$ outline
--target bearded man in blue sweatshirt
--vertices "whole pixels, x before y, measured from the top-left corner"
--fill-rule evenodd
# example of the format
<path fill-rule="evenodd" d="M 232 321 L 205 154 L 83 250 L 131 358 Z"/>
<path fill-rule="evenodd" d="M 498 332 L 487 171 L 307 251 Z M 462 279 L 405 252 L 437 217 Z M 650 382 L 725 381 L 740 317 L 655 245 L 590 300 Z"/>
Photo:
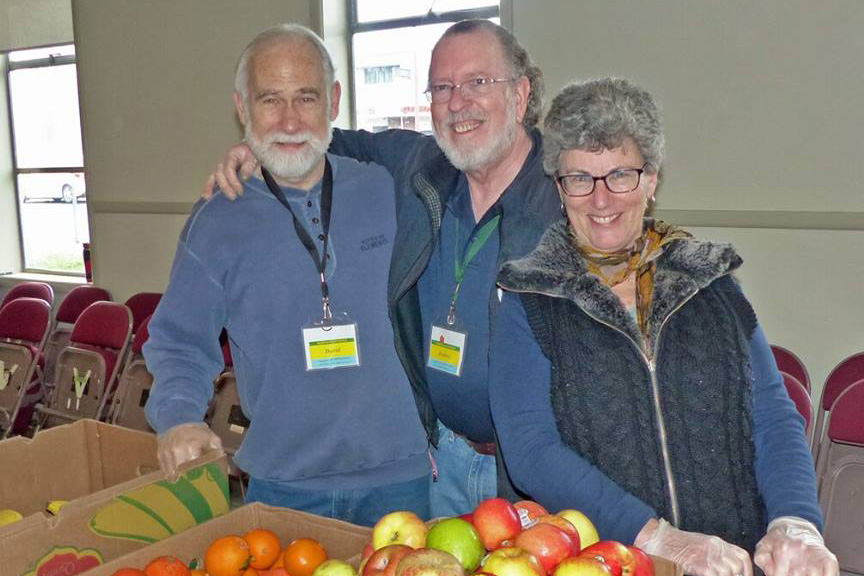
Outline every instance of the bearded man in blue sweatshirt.
<path fill-rule="evenodd" d="M 425 435 L 409 384 L 393 346 L 393 331 L 387 315 L 387 273 L 396 232 L 393 179 L 384 168 L 326 154 L 341 92 L 328 54 L 319 37 L 304 27 L 285 24 L 263 31 L 247 47 L 239 60 L 235 82 L 235 104 L 249 144 L 262 169 L 245 183 L 245 193 L 233 206 L 221 193 L 196 205 L 181 234 L 168 288 L 150 324 L 150 338 L 143 351 L 155 381 L 146 409 L 149 422 L 158 433 L 159 458 L 164 469 L 174 473 L 178 465 L 220 445 L 219 439 L 202 421 L 223 363 L 218 337 L 223 328 L 228 332 L 242 408 L 251 423 L 234 461 L 251 476 L 246 501 L 261 501 L 372 526 L 386 512 L 407 509 L 428 517 L 430 468 Z"/>

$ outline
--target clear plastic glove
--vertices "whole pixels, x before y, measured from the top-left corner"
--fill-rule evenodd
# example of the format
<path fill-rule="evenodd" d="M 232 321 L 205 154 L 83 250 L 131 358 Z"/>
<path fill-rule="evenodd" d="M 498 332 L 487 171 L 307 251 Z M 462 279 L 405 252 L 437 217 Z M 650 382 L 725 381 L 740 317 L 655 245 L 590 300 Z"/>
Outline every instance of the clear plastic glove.
<path fill-rule="evenodd" d="M 827 549 L 824 543 L 824 539 L 813 524 L 803 519 L 789 516 L 777 518 L 770 523 L 765 535 L 756 546 L 754 557 L 755 564 L 761 568 L 767 576 L 835 576 L 839 574 L 839 567 L 837 557 Z"/>
<path fill-rule="evenodd" d="M 232 200 L 243 193 L 243 181 L 247 180 L 257 169 L 259 165 L 257 159 L 253 156 L 252 152 L 244 141 L 229 149 L 224 158 L 216 167 L 215 171 L 208 176 L 201 196 L 206 199 L 211 198 L 217 186 L 221 189 L 226 196 Z"/>
<path fill-rule="evenodd" d="M 170 482 L 175 482 L 179 477 L 178 469 L 181 464 L 193 460 L 209 450 L 222 450 L 221 439 L 213 433 L 204 422 L 177 425 L 157 436 L 157 456 L 162 470 L 168 474 Z"/>
<path fill-rule="evenodd" d="M 635 541 L 635 545 L 648 553 L 673 561 L 681 566 L 686 574 L 694 576 L 752 576 L 753 570 L 749 555 L 745 550 L 726 542 L 719 537 L 693 532 L 688 532 L 677 529 L 663 519 L 658 521 L 652 519 L 641 530 Z"/>

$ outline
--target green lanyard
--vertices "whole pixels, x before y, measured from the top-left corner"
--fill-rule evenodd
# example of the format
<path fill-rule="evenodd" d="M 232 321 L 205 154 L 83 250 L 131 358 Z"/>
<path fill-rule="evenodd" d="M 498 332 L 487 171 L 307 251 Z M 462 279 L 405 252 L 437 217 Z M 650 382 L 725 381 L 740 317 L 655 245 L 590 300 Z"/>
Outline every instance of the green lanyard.
<path fill-rule="evenodd" d="M 479 229 L 470 242 L 467 250 L 461 260 L 458 257 L 454 258 L 454 272 L 456 284 L 450 304 L 447 320 L 448 325 L 453 325 L 455 321 L 456 303 L 467 267 L 485 245 L 489 238 L 498 226 L 501 218 L 500 214 L 491 219 Z"/>

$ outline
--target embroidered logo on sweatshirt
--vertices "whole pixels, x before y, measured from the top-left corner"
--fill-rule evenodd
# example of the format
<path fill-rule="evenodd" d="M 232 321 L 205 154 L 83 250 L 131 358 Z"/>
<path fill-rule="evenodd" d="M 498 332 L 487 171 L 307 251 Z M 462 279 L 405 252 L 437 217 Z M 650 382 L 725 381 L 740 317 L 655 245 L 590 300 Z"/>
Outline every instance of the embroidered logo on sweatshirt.
<path fill-rule="evenodd" d="M 360 251 L 366 251 L 371 250 L 385 245 L 389 243 L 389 241 L 385 235 L 376 235 L 363 239 L 361 242 Z"/>

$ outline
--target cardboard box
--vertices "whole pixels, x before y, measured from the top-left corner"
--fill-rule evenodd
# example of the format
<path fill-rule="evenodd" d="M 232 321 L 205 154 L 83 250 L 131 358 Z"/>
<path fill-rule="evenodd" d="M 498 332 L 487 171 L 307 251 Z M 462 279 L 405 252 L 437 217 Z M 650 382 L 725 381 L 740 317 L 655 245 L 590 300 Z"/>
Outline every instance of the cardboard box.
<path fill-rule="evenodd" d="M 20 511 L 26 518 L 0 528 L 0 576 L 70 576 L 150 544 L 229 511 L 228 462 L 223 454 L 214 452 L 182 467 L 183 474 L 177 483 L 169 483 L 157 464 L 155 435 L 90 420 L 81 421 L 41 431 L 32 439 L 17 437 L 0 442 L 0 507 Z M 45 512 L 47 503 L 56 500 L 68 501 L 56 517 Z"/>
<path fill-rule="evenodd" d="M 118 569 L 128 567 L 143 569 L 150 560 L 163 555 L 173 555 L 187 563 L 194 559 L 202 559 L 211 542 L 220 537 L 233 534 L 242 535 L 253 528 L 266 528 L 275 532 L 284 546 L 294 539 L 303 537 L 312 538 L 320 542 L 326 549 L 330 558 L 347 560 L 359 555 L 366 543 L 371 540 L 371 529 L 341 521 L 293 510 L 269 506 L 259 503 L 254 503 L 239 507 L 229 513 L 147 547 L 107 563 L 88 572 L 86 576 L 110 576 Z"/>
<path fill-rule="evenodd" d="M 195 559 L 202 559 L 210 543 L 220 537 L 232 534 L 241 535 L 254 528 L 269 528 L 279 536 L 283 546 L 295 538 L 306 537 L 318 540 L 326 549 L 330 558 L 348 560 L 356 564 L 365 544 L 371 541 L 371 529 L 298 511 L 255 503 L 240 507 L 229 513 L 154 544 L 150 546 L 109 562 L 88 572 L 86 576 L 110 576 L 119 569 L 128 567 L 143 569 L 150 560 L 163 555 L 172 555 L 187 563 Z M 655 576 L 683 576 L 679 566 L 667 560 L 654 558 Z"/>

